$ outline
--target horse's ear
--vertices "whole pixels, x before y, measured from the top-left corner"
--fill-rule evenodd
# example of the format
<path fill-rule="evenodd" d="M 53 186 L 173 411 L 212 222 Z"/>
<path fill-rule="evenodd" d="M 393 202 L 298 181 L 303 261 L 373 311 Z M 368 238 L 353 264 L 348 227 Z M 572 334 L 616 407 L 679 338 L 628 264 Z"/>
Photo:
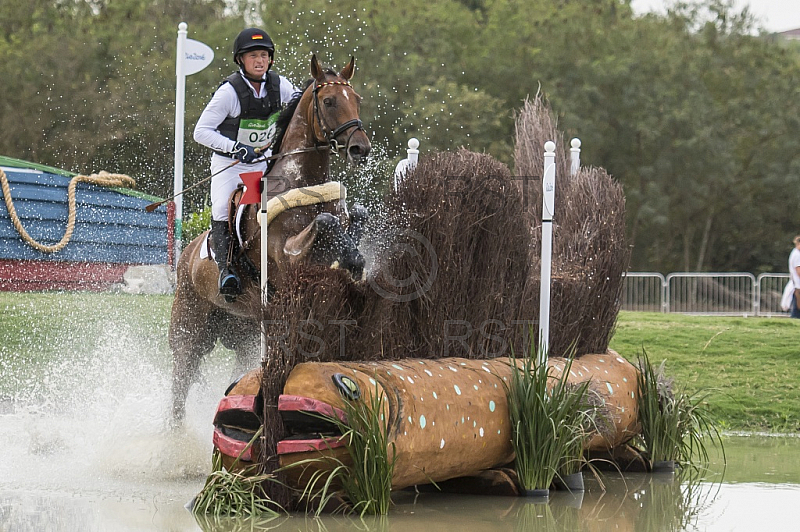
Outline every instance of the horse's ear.
<path fill-rule="evenodd" d="M 325 81 L 325 75 L 321 66 L 316 57 L 316 54 L 312 54 L 311 63 L 311 74 L 313 78 L 317 80 L 317 82 L 322 83 Z"/>
<path fill-rule="evenodd" d="M 354 64 L 355 58 L 351 55 L 351 59 L 348 65 L 341 70 L 340 75 L 341 77 L 347 80 L 351 79 L 354 73 Z"/>

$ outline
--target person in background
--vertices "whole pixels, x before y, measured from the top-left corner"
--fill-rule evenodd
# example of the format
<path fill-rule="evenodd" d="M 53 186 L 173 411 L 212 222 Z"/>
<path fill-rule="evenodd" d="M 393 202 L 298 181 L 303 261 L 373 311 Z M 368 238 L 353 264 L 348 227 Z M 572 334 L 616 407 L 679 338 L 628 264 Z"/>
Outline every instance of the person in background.
<path fill-rule="evenodd" d="M 271 155 L 269 148 L 274 132 L 274 125 L 281 108 L 299 92 L 291 82 L 271 69 L 274 59 L 274 44 L 266 32 L 257 28 L 248 28 L 239 33 L 233 44 L 233 59 L 240 69 L 225 79 L 217 89 L 202 113 L 194 130 L 194 140 L 212 150 L 211 163 L 211 200 L 212 204 L 211 247 L 220 271 L 219 294 L 232 297 L 241 294 L 241 280 L 227 259 L 232 236 L 228 230 L 229 200 L 232 193 L 241 182 L 240 173 L 267 170 L 265 158 Z"/>
<path fill-rule="evenodd" d="M 800 309 L 798 309 L 798 304 L 800 304 L 800 234 L 793 239 L 795 247 L 791 252 L 788 261 L 790 278 L 794 286 L 794 292 L 790 309 L 790 317 L 795 318 L 800 318 Z"/>

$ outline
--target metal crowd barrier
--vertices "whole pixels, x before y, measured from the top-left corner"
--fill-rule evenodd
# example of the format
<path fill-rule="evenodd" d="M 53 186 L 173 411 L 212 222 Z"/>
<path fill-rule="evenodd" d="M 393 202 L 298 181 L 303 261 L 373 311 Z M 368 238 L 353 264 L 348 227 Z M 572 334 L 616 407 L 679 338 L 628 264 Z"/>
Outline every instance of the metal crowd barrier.
<path fill-rule="evenodd" d="M 705 315 L 770 316 L 788 316 L 789 312 L 781 310 L 780 301 L 784 287 L 789 278 L 788 274 L 765 273 L 755 277 L 752 273 L 742 272 L 715 273 L 711 272 L 681 272 L 671 273 L 665 277 L 658 272 L 628 272 L 623 283 L 622 302 L 622 310 L 646 312 L 666 312 Z"/>

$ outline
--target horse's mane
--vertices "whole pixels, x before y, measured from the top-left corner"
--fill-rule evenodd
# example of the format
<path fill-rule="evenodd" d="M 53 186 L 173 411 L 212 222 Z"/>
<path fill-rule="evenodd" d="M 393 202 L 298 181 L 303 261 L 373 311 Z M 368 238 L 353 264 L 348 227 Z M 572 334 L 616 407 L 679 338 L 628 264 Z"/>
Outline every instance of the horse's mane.
<path fill-rule="evenodd" d="M 302 90 L 297 93 L 289 102 L 285 108 L 281 112 L 276 121 L 276 134 L 271 153 L 276 154 L 280 152 L 283 139 L 289 124 L 296 110 L 300 100 L 305 91 L 314 81 L 313 78 L 306 81 L 303 85 Z"/>

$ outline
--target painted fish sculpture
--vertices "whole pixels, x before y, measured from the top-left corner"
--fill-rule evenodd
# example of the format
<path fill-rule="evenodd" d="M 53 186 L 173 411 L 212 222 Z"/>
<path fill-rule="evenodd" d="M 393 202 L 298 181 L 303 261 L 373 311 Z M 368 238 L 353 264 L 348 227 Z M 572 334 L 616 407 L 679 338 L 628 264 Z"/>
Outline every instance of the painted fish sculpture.
<path fill-rule="evenodd" d="M 342 408 L 344 400 L 385 394 L 384 413 L 388 420 L 388 440 L 394 443 L 397 457 L 392 484 L 393 489 L 469 476 L 509 464 L 514 458 L 506 392 L 512 373 L 512 359 L 478 360 L 447 358 L 442 359 L 410 359 L 382 362 L 303 363 L 295 367 L 288 378 L 278 404 L 286 429 L 292 436 L 280 442 L 278 448 L 281 465 L 287 465 L 328 453 L 343 457 L 343 443 L 330 434 L 332 425 L 321 420 L 321 416 L 336 416 L 346 421 Z M 604 354 L 585 355 L 573 361 L 567 381 L 574 384 L 589 381 L 589 390 L 600 402 L 605 413 L 604 430 L 593 435 L 586 445 L 588 450 L 609 451 L 627 442 L 640 431 L 637 416 L 637 368 L 611 350 Z M 229 465 L 242 452 L 258 427 L 263 406 L 259 394 L 260 370 L 253 370 L 234 385 L 220 403 L 215 419 L 214 444 Z M 551 376 L 559 377 L 567 361 L 560 358 L 550 358 Z M 258 448 L 249 448 L 239 459 L 240 466 L 252 461 Z"/>

